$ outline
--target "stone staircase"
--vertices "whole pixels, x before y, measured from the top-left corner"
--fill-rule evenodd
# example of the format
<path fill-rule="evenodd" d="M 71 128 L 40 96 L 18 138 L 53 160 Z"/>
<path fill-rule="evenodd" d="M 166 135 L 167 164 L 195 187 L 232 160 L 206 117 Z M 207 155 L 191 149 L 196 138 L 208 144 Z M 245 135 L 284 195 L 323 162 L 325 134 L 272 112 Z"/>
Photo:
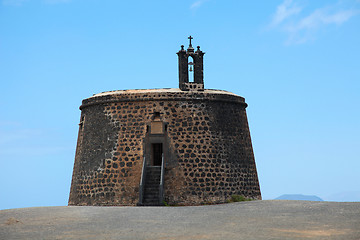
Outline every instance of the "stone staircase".
<path fill-rule="evenodd" d="M 161 167 L 159 166 L 147 166 L 146 169 L 146 178 L 144 188 L 144 190 L 143 205 L 148 206 L 155 206 L 164 205 L 160 202 L 159 195 L 159 191 L 161 172 Z"/>

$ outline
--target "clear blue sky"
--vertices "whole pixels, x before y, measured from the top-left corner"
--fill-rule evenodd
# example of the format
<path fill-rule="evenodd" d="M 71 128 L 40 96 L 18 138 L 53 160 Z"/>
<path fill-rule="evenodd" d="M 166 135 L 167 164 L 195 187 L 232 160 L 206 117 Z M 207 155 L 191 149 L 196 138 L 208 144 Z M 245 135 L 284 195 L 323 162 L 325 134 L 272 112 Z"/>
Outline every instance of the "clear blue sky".
<path fill-rule="evenodd" d="M 249 105 L 247 111 L 263 199 L 271 199 L 283 194 L 295 193 L 318 196 L 326 200 L 360 200 L 360 0 L 274 0 L 268 1 L 210 0 L 123 1 L 113 0 L 0 0 L 0 169 L 0 209 L 39 206 L 67 205 L 76 145 L 81 101 L 95 93 L 117 89 L 166 88 L 178 86 L 177 52 L 181 44 L 188 45 L 188 34 L 194 36 L 193 43 L 205 51 L 205 88 L 228 90 L 244 97 Z"/>

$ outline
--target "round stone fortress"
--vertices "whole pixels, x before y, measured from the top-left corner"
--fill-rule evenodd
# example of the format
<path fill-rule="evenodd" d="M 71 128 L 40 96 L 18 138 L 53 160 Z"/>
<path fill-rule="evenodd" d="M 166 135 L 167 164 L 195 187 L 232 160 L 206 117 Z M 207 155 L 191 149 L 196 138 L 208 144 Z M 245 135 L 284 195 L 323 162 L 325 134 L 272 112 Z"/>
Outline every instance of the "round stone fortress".
<path fill-rule="evenodd" d="M 204 89 L 202 59 L 204 54 L 198 46 L 197 52 L 192 48 L 190 39 L 190 47 L 186 50 L 182 47 L 178 53 L 179 59 L 179 89 L 154 89 L 113 91 L 97 94 L 82 101 L 81 118 L 69 201 L 69 205 L 162 205 L 166 203 L 172 205 L 198 205 L 206 203 L 223 203 L 233 195 L 241 195 L 247 198 L 261 199 L 259 184 L 246 113 L 246 104 L 244 98 L 226 91 Z M 193 72 L 193 79 L 188 77 Z"/>

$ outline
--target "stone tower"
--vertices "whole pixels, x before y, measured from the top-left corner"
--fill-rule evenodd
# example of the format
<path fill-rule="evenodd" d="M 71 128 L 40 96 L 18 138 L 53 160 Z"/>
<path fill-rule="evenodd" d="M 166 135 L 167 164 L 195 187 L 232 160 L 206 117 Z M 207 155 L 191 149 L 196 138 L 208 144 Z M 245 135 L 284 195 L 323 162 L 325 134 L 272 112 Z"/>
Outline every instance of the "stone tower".
<path fill-rule="evenodd" d="M 170 89 L 123 90 L 100 93 L 83 100 L 81 107 L 81 116 L 76 153 L 69 201 L 69 205 L 162 205 L 164 201 L 172 205 L 197 205 L 205 203 L 222 203 L 235 194 L 254 199 L 261 199 L 259 184 L 246 113 L 245 99 L 228 91 L 204 89 L 203 72 L 203 53 L 198 46 L 195 52 L 191 44 L 192 36 L 187 51 L 183 45 L 177 54 L 179 59 L 179 88 Z"/>

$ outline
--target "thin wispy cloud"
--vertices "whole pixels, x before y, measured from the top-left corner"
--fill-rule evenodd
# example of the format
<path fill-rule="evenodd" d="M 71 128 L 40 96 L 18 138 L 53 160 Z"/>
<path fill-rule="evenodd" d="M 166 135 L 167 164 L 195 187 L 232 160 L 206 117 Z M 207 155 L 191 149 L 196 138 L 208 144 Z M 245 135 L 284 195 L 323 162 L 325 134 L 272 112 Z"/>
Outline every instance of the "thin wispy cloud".
<path fill-rule="evenodd" d="M 286 19 L 301 12 L 302 8 L 293 3 L 293 1 L 291 0 L 285 0 L 284 2 L 277 7 L 277 10 L 273 18 L 271 25 L 275 26 L 276 25 L 280 24 L 282 22 Z"/>
<path fill-rule="evenodd" d="M 6 148 L 0 148 L 0 157 L 14 156 L 19 157 L 19 156 L 23 157 L 40 156 L 45 156 L 55 154 L 59 154 L 67 151 L 72 150 L 72 148 L 55 146 L 31 146 L 31 147 L 20 145 L 22 146 L 14 146 Z"/>
<path fill-rule="evenodd" d="M 195 10 L 202 6 L 204 3 L 208 1 L 209 0 L 199 0 L 195 1 L 195 2 L 191 4 L 190 8 L 191 10 Z"/>
<path fill-rule="evenodd" d="M 49 4 L 53 4 L 66 3 L 72 1 L 70 0 L 42 0 L 45 2 L 43 3 Z"/>
<path fill-rule="evenodd" d="M 69 150 L 63 146 L 54 146 L 51 142 L 50 140 L 52 136 L 48 130 L 41 129 L 37 129 L 23 128 L 20 123 L 14 122 L 8 122 L 0 121 L 0 161 L 5 158 L 9 156 L 17 156 L 42 155 L 48 155 L 54 153 L 59 153 Z"/>
<path fill-rule="evenodd" d="M 2 0 L 2 4 L 4 5 L 11 6 L 21 6 L 27 1 L 29 0 Z"/>
<path fill-rule="evenodd" d="M 269 26 L 270 29 L 276 29 L 285 32 L 287 36 L 286 44 L 300 44 L 316 39 L 317 31 L 330 25 L 335 25 L 339 26 L 346 22 L 351 18 L 359 14 L 360 14 L 360 9 L 352 7 L 353 8 L 344 9 L 341 3 L 331 6 L 325 6 L 311 11 L 309 15 L 302 14 L 304 8 L 299 6 L 294 0 L 284 0 L 277 8 L 275 13 Z"/>
<path fill-rule="evenodd" d="M 2 4 L 8 6 L 22 6 L 27 2 L 30 0 L 2 0 Z M 71 1 L 73 0 L 42 0 L 41 2 L 45 4 L 55 4 L 66 3 Z"/>
<path fill-rule="evenodd" d="M 39 130 L 31 129 L 0 129 L 0 148 L 5 146 L 3 144 L 15 143 L 20 141 L 25 140 L 33 139 L 41 135 L 41 133 Z"/>

